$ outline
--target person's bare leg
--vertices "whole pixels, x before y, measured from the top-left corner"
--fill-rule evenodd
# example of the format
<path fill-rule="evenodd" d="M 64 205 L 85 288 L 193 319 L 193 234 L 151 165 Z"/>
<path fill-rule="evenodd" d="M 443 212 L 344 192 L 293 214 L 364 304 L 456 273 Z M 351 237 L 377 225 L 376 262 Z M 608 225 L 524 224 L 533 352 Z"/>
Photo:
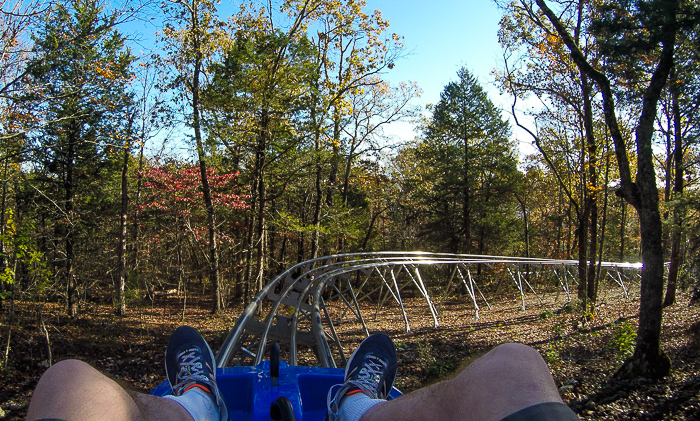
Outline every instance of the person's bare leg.
<path fill-rule="evenodd" d="M 84 362 L 73 360 L 66 360 L 53 365 L 41 378 L 32 397 L 27 416 L 28 421 L 45 418 L 65 419 L 69 421 L 90 420 L 179 420 L 188 421 L 192 420 L 188 412 L 176 402 L 158 397 L 126 391 L 118 384 Z"/>
<path fill-rule="evenodd" d="M 384 402 L 374 406 L 362 416 L 361 421 L 375 421 L 404 419 L 417 420 L 466 420 L 497 421 L 524 408 L 541 403 L 550 402 L 562 402 L 548 367 L 536 350 L 521 344 L 505 344 L 494 349 L 473 363 L 455 378 L 416 391 L 391 401 Z"/>

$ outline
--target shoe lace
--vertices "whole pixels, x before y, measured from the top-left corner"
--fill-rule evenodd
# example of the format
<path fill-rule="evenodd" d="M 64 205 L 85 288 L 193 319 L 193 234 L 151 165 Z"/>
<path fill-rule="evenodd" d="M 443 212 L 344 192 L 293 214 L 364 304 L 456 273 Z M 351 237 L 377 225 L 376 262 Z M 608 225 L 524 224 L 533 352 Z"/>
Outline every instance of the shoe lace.
<path fill-rule="evenodd" d="M 206 374 L 201 357 L 201 351 L 197 348 L 191 348 L 182 351 L 176 355 L 180 369 L 177 375 L 178 382 L 177 387 L 183 387 L 196 381 L 208 383 L 211 381 Z"/>
<path fill-rule="evenodd" d="M 347 382 L 349 384 L 351 384 L 360 389 L 365 393 L 369 392 L 375 395 L 378 394 L 380 382 L 387 365 L 385 361 L 380 358 L 373 355 L 366 355 L 364 363 L 359 370 L 358 377 Z"/>

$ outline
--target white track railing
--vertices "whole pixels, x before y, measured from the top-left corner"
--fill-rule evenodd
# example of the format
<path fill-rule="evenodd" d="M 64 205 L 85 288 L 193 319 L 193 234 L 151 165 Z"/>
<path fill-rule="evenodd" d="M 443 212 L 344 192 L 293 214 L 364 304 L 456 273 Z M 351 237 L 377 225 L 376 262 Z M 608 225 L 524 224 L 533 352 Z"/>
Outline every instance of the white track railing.
<path fill-rule="evenodd" d="M 475 268 L 498 268 L 501 275 L 493 293 L 496 297 L 503 282 L 513 282 L 521 299 L 522 310 L 525 311 L 525 297 L 529 290 L 542 301 L 530 280 L 535 275 L 554 280 L 558 294 L 563 291 L 571 301 L 569 285 L 577 280 L 569 270 L 578 266 L 578 261 L 564 260 L 411 252 L 379 252 L 327 256 L 297 264 L 273 279 L 256 295 L 238 319 L 222 346 L 216 357 L 218 367 L 237 365 L 257 365 L 262 361 L 269 346 L 276 342 L 282 343 L 287 352 L 289 365 L 297 365 L 300 346 L 311 348 L 318 365 L 324 367 L 336 367 L 336 359 L 330 345 L 335 348 L 335 354 L 343 367 L 346 362 L 346 355 L 325 303 L 337 300 L 347 308 L 361 324 L 366 335 L 370 334 L 359 304 L 363 297 L 357 294 L 368 285 L 378 285 L 379 293 L 377 312 L 390 296 L 401 310 L 406 332 L 410 330 L 409 320 L 400 291 L 411 284 L 425 301 L 435 326 L 439 326 L 439 316 L 421 272 L 427 268 L 451 267 L 446 289 L 449 290 L 455 281 L 464 285 L 475 309 L 475 318 L 479 318 L 479 297 L 490 309 L 490 305 L 471 272 Z M 630 282 L 638 282 L 641 264 L 600 262 L 601 280 L 610 279 L 622 288 L 627 297 Z M 364 298 L 375 292 L 377 288 L 366 294 Z"/>

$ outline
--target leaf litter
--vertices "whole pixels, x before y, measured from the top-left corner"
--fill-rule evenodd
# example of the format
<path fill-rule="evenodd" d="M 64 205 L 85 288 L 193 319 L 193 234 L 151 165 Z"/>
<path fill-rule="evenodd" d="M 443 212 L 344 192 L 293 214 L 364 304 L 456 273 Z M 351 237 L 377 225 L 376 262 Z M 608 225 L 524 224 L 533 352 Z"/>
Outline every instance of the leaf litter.
<path fill-rule="evenodd" d="M 408 333 L 400 307 L 389 304 L 377 310 L 377 303 L 365 302 L 361 306 L 369 332 L 384 331 L 396 342 L 399 364 L 396 386 L 405 393 L 454 376 L 471 362 L 497 345 L 508 342 L 524 343 L 537 349 L 549 365 L 563 399 L 584 420 L 700 420 L 700 334 L 689 327 L 698 320 L 697 307 L 688 307 L 689 294 L 681 291 L 676 304 L 664 310 L 662 347 L 672 361 L 672 374 L 660 380 L 640 378 L 615 383 L 611 378 L 633 345 L 638 313 L 638 297 L 610 294 L 597 307 L 595 314 L 580 315 L 564 298 L 528 296 L 524 312 L 518 294 L 504 295 L 490 302 L 491 308 L 482 307 L 477 320 L 474 305 L 467 296 L 436 297 L 433 301 L 438 312 L 440 326 L 436 327 L 423 298 L 407 296 L 403 301 L 410 329 Z M 48 365 L 46 338 L 38 315 L 40 306 L 50 340 L 52 362 L 73 358 L 83 360 L 132 390 L 147 393 L 164 380 L 163 356 L 170 333 L 180 324 L 188 324 L 199 329 L 215 351 L 220 346 L 242 310 L 242 305 L 235 305 L 218 315 L 211 315 L 209 297 L 188 295 L 183 318 L 183 296 L 171 295 L 158 298 L 156 302 L 132 306 L 125 317 L 115 316 L 112 305 L 83 303 L 79 320 L 68 319 L 61 304 L 51 303 L 16 302 L 7 368 L 0 377 L 0 419 L 24 419 L 34 386 Z M 330 305 L 329 310 L 347 354 L 365 337 L 362 327 L 348 312 Z M 0 314 L 0 328 L 5 346 L 10 320 L 8 310 Z"/>

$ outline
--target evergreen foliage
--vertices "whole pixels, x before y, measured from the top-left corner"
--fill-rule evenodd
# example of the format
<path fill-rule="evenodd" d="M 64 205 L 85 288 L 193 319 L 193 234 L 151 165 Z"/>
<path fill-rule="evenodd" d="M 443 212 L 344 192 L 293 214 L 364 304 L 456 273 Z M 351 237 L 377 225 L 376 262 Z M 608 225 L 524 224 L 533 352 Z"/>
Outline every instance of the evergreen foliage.
<path fill-rule="evenodd" d="M 510 139 L 510 127 L 471 74 L 464 68 L 458 72 L 458 81 L 449 83 L 444 90 L 438 103 L 432 111 L 432 116 L 427 125 L 423 141 L 417 145 L 415 155 L 422 168 L 419 182 L 430 186 L 415 200 L 429 204 L 425 216 L 426 224 L 422 227 L 436 249 L 454 252 L 484 254 L 513 253 L 512 242 L 520 231 L 516 205 L 516 195 L 521 176 L 517 169 L 516 150 Z"/>
<path fill-rule="evenodd" d="M 95 243 L 94 233 L 114 217 L 113 211 L 116 200 L 113 189 L 116 172 L 115 152 L 125 135 L 125 110 L 131 103 L 132 95 L 127 88 L 132 76 L 129 69 L 133 59 L 125 46 L 125 38 L 114 29 L 115 17 L 106 15 L 98 3 L 91 0 L 76 0 L 68 5 L 57 4 L 48 19 L 39 29 L 34 38 L 37 57 L 29 64 L 32 90 L 21 100 L 35 103 L 35 117 L 39 122 L 39 127 L 28 136 L 28 148 L 31 165 L 27 185 L 20 187 L 27 194 L 18 205 L 22 211 L 42 220 L 44 242 L 55 242 L 58 250 L 45 250 L 50 260 L 49 266 L 66 287 L 69 315 L 77 316 L 77 287 L 87 274 L 81 267 L 90 256 L 102 247 Z"/>

